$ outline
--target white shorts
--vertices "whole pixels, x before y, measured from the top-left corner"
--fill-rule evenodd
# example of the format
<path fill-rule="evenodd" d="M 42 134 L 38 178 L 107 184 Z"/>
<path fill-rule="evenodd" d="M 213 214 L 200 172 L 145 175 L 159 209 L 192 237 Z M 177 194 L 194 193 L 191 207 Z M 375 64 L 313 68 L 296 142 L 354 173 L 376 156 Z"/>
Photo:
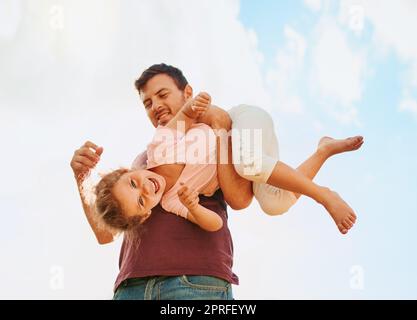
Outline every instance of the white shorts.
<path fill-rule="evenodd" d="M 279 148 L 273 121 L 269 114 L 263 109 L 255 106 L 245 105 L 238 105 L 228 111 L 232 121 L 232 147 L 233 163 L 238 174 L 244 178 L 253 181 L 253 189 L 254 195 L 264 212 L 271 215 L 277 215 L 286 212 L 297 200 L 293 192 L 282 189 L 266 184 L 275 166 L 279 159 Z"/>

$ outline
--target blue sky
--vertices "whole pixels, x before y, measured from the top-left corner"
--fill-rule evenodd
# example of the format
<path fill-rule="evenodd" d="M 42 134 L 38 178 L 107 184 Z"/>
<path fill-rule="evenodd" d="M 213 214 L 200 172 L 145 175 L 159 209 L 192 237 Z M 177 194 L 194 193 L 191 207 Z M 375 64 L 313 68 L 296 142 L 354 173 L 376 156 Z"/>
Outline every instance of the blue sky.
<path fill-rule="evenodd" d="M 207 0 L 195 1 L 145 0 L 141 1 L 79 0 L 58 3 L 53 0 L 34 1 L 0 0 L 0 136 L 7 137 L 2 146 L 13 157 L 1 157 L 4 183 L 0 187 L 0 199 L 9 225 L 0 236 L 3 258 L 13 263 L 0 265 L 0 273 L 4 275 L 2 298 L 109 299 L 118 269 L 118 257 L 121 240 L 103 247 L 97 244 L 82 212 L 69 164 L 73 151 L 88 139 L 105 148 L 98 172 L 129 164 L 151 139 L 153 131 L 132 84 L 139 73 L 153 63 L 166 62 L 181 68 L 196 91 L 211 92 L 214 103 L 227 108 L 240 103 L 252 103 L 268 109 L 274 119 L 279 140 L 281 160 L 295 167 L 313 152 L 321 136 L 328 135 L 340 138 L 360 134 L 366 138 L 360 151 L 333 157 L 324 166 L 314 181 L 338 191 L 357 213 L 359 220 L 348 236 L 342 237 L 323 208 L 303 196 L 286 215 L 272 218 L 262 213 L 256 201 L 243 212 L 229 211 L 229 221 L 235 248 L 234 270 L 240 278 L 240 285 L 233 287 L 236 299 L 332 299 L 417 298 L 416 253 L 417 229 L 417 45 L 415 38 L 417 8 L 412 0 L 395 1 L 308 0 L 291 1 Z"/>

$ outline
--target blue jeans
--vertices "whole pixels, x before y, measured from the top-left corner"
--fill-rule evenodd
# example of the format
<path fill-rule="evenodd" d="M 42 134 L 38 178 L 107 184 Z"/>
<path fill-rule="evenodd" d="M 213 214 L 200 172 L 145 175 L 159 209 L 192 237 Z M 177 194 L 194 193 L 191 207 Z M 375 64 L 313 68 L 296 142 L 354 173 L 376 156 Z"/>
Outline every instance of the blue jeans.
<path fill-rule="evenodd" d="M 134 278 L 123 281 L 114 294 L 113 300 L 233 300 L 232 289 L 231 284 L 225 280 L 216 277 L 208 276 L 189 276 L 184 275 L 180 276 L 161 276 L 141 278 Z"/>

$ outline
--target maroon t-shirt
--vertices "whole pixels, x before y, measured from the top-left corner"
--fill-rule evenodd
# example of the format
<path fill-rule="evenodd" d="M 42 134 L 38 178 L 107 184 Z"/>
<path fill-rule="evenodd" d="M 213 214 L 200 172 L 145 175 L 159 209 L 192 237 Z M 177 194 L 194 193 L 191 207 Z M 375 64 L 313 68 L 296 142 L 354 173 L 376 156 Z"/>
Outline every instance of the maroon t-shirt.
<path fill-rule="evenodd" d="M 218 277 L 224 279 L 233 284 L 238 284 L 238 277 L 232 272 L 233 258 L 233 245 L 231 235 L 227 223 L 227 210 L 222 193 L 219 189 L 212 197 L 200 196 L 200 204 L 214 211 L 223 218 L 223 226 L 219 231 L 213 232 L 206 231 L 189 221 L 174 214 L 166 212 L 160 205 L 152 209 L 152 215 L 143 223 L 144 230 L 139 237 L 135 236 L 130 239 L 124 238 L 120 253 L 119 264 L 120 271 L 115 283 L 115 291 L 120 283 L 129 278 L 157 276 L 201 275 Z"/>

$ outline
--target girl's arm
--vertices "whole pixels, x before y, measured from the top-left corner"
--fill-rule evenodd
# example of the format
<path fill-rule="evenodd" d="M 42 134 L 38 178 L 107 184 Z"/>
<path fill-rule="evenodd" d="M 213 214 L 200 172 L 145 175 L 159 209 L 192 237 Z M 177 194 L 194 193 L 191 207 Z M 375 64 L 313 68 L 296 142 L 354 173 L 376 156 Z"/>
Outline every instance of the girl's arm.
<path fill-rule="evenodd" d="M 212 232 L 217 231 L 222 228 L 223 224 L 223 220 L 217 213 L 204 207 L 199 204 L 199 199 L 197 191 L 190 190 L 187 186 L 183 185 L 178 192 L 179 199 L 183 204 L 189 210 L 187 218 L 192 222 L 200 226 L 204 230 Z"/>
<path fill-rule="evenodd" d="M 209 107 L 211 103 L 211 96 L 204 92 L 200 92 L 194 99 L 189 99 L 175 116 L 167 123 L 165 127 L 171 128 L 186 133 L 193 123 L 195 123 L 197 118 L 201 115 L 206 112 Z"/>

